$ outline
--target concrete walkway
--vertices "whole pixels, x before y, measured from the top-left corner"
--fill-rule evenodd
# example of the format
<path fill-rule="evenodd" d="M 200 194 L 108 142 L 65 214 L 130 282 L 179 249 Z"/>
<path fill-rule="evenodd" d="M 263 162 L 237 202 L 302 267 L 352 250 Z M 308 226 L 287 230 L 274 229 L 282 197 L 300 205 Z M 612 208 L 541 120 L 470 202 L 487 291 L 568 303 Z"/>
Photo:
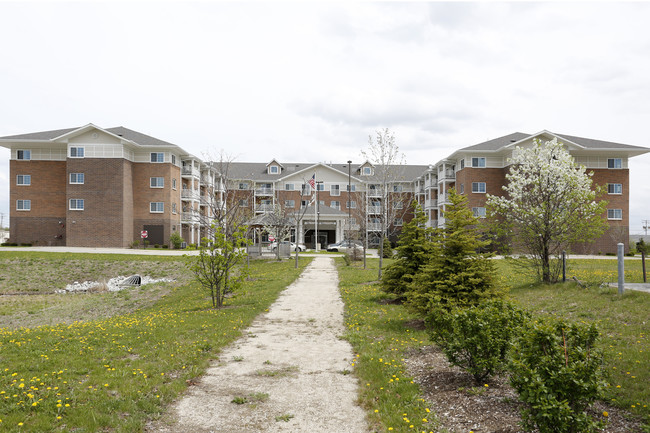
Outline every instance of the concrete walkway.
<path fill-rule="evenodd" d="M 353 375 L 349 374 L 354 357 L 350 344 L 338 337 L 344 332 L 343 319 L 343 305 L 338 289 L 338 275 L 331 258 L 321 256 L 315 258 L 298 279 L 284 291 L 276 302 L 246 330 L 247 334 L 221 353 L 219 363 L 215 363 L 197 385 L 189 388 L 186 396 L 172 406 L 164 419 L 147 427 L 146 432 L 205 433 L 301 432 L 320 433 L 359 433 L 368 431 L 363 410 L 356 404 L 358 385 Z M 233 403 L 238 397 L 241 404 Z"/>

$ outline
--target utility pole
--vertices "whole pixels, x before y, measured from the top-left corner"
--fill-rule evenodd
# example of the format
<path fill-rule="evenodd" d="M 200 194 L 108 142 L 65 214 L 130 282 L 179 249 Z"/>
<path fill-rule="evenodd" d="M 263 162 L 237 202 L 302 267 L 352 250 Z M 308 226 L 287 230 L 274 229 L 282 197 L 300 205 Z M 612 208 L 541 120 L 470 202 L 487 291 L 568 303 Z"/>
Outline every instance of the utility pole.
<path fill-rule="evenodd" d="M 348 198 L 347 204 L 349 217 L 348 218 L 348 230 L 346 238 L 348 241 L 348 247 L 349 245 L 351 230 L 351 207 L 350 209 L 351 201 L 351 165 L 352 161 L 348 159 L 347 164 L 348 162 L 348 189 L 347 200 Z"/>
<path fill-rule="evenodd" d="M 644 230 L 646 237 L 648 233 L 648 228 L 650 228 L 650 220 L 645 219 L 647 220 L 642 220 L 642 226 Z"/>

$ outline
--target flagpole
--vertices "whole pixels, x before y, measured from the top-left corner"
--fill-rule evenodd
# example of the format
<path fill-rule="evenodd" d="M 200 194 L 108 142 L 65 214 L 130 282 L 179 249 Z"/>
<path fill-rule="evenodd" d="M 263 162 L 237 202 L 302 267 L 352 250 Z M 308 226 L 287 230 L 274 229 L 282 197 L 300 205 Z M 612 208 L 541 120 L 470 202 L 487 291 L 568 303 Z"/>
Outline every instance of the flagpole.
<path fill-rule="evenodd" d="M 315 220 L 315 245 L 314 243 L 315 251 L 317 252 L 319 251 L 318 236 L 318 189 L 316 186 L 315 191 L 315 199 L 314 208 L 315 216 L 314 214 Z"/>

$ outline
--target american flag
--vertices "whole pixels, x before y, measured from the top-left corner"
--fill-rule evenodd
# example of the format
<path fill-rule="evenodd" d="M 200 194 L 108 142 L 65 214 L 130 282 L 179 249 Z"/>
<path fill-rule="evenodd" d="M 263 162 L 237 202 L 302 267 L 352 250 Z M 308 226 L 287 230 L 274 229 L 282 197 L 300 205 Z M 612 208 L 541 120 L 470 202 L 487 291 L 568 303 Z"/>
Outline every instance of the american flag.
<path fill-rule="evenodd" d="M 315 188 L 315 173 L 310 180 L 308 182 L 311 187 L 311 188 Z"/>

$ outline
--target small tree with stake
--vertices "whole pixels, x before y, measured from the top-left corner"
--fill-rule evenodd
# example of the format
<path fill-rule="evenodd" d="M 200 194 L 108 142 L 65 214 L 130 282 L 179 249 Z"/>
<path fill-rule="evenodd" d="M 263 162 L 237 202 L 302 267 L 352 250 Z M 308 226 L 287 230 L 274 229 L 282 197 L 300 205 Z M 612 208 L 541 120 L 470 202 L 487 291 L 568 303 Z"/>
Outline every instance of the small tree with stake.
<path fill-rule="evenodd" d="M 190 267 L 200 285 L 210 293 L 213 308 L 222 308 L 226 295 L 235 291 L 241 286 L 246 273 L 245 268 L 240 268 L 235 273 L 235 268 L 247 255 L 244 247 L 249 241 L 247 237 L 247 230 L 246 226 L 241 226 L 227 236 L 224 230 L 220 227 L 212 225 L 212 237 L 202 239 L 199 255 L 192 262 Z"/>

